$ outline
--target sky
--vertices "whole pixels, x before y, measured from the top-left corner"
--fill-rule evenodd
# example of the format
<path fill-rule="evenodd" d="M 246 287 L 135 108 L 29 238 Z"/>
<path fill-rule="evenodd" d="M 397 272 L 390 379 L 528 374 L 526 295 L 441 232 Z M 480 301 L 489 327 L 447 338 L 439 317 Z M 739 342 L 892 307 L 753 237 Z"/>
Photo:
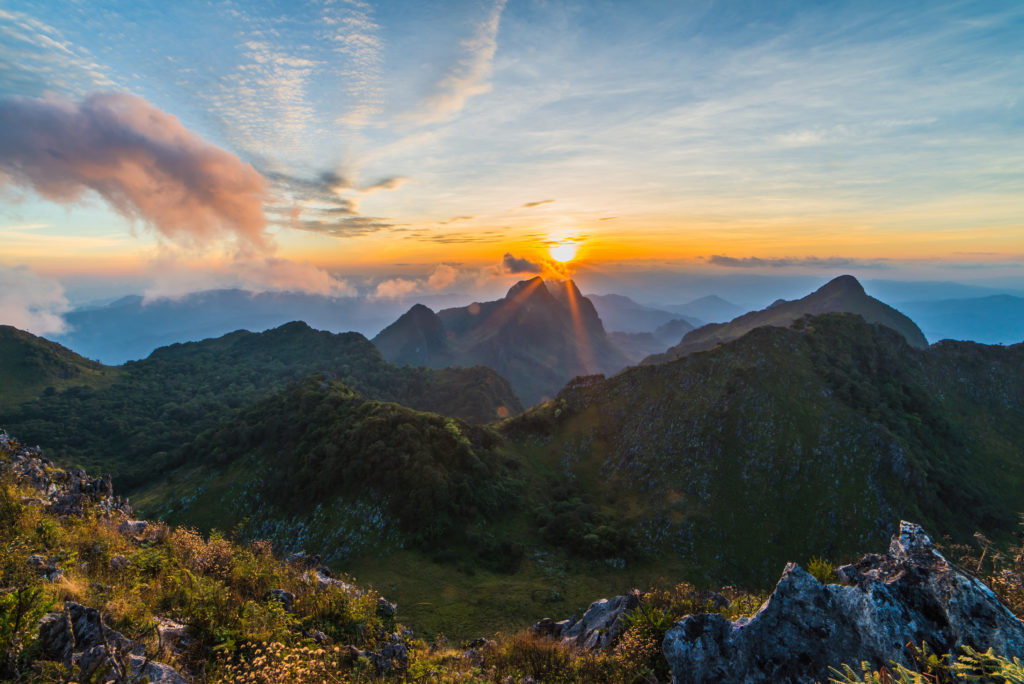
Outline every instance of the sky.
<path fill-rule="evenodd" d="M 1017 2 L 556 2 L 549 0 L 238 2 L 52 2 L 5 0 L 0 11 L 0 313 L 34 296 L 40 311 L 120 289 L 160 296 L 225 285 L 387 298 L 434 292 L 495 290 L 526 274 L 573 275 L 607 291 L 668 274 L 807 277 L 843 273 L 886 279 L 913 278 L 1024 286 L 1024 4 Z"/>

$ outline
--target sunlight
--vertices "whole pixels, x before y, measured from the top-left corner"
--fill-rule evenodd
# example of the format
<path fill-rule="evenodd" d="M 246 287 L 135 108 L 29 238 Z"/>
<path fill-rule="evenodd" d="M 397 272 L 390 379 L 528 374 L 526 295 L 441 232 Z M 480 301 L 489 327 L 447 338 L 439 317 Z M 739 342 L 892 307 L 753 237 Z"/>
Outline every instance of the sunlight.
<path fill-rule="evenodd" d="M 558 262 L 565 263 L 575 259 L 577 252 L 577 245 L 573 243 L 562 243 L 550 246 L 549 251 L 551 258 Z"/>

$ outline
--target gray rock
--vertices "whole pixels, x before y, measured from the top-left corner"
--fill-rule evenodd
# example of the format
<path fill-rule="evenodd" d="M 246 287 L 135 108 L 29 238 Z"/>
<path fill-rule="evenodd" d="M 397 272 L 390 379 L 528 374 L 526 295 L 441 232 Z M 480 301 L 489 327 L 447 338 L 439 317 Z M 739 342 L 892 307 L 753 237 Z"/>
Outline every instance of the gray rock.
<path fill-rule="evenodd" d="M 127 557 L 122 554 L 116 554 L 109 559 L 109 568 L 115 572 L 119 572 L 131 565 L 131 561 Z"/>
<path fill-rule="evenodd" d="M 382 597 L 378 597 L 376 608 L 376 614 L 380 617 L 386 619 L 394 617 L 397 611 L 397 604 L 388 601 Z"/>
<path fill-rule="evenodd" d="M 268 591 L 264 598 L 265 601 L 277 601 L 281 603 L 285 611 L 291 612 L 293 608 L 296 599 L 295 595 L 290 592 L 280 589 L 274 589 L 269 591 Z"/>
<path fill-rule="evenodd" d="M 986 585 L 949 562 L 939 553 L 919 525 L 902 521 L 886 555 L 872 554 L 836 572 L 849 585 L 823 584 L 795 564 L 789 563 L 771 596 L 753 617 L 730 621 L 718 615 L 694 615 L 683 618 L 667 634 L 662 646 L 675 682 L 803 682 L 826 681 L 831 667 L 866 661 L 876 668 L 893 662 L 913 664 L 905 645 L 926 642 L 939 653 L 951 652 L 965 644 L 984 650 L 991 647 L 1001 654 L 1018 655 L 1024 651 L 1024 626 Z"/>
<path fill-rule="evenodd" d="M 88 680 L 94 673 L 109 668 L 114 672 L 119 672 L 122 663 L 126 663 L 131 670 L 130 676 L 136 680 L 146 677 L 153 683 L 170 684 L 187 684 L 187 680 L 167 665 L 146 659 L 144 645 L 133 641 L 106 626 L 97 610 L 72 602 L 66 602 L 63 610 L 47 614 L 39 622 L 39 633 L 42 655 L 46 658 L 60 661 L 68 667 L 76 669 L 80 680 Z"/>
<path fill-rule="evenodd" d="M 623 616 L 640 605 L 640 594 L 636 589 L 628 594 L 594 602 L 579 620 L 559 633 L 562 641 L 589 650 L 602 650 L 614 644 L 623 628 Z"/>

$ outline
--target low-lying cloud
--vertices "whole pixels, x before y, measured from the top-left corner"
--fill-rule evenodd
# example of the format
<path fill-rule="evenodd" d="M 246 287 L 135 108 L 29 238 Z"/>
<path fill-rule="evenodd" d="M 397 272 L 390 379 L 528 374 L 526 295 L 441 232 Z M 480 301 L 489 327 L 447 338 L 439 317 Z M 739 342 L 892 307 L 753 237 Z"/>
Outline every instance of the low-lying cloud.
<path fill-rule="evenodd" d="M 399 299 L 415 293 L 444 290 L 454 284 L 461 274 L 457 268 L 448 264 L 438 264 L 429 275 L 419 278 L 405 278 L 397 277 L 384 280 L 377 285 L 372 295 L 373 298 L 382 299 Z"/>
<path fill-rule="evenodd" d="M 523 258 L 516 257 L 510 253 L 505 253 L 502 259 L 502 267 L 506 273 L 542 273 L 544 269 L 542 265 Z"/>
<path fill-rule="evenodd" d="M 62 334 L 68 330 L 63 314 L 69 310 L 70 306 L 62 287 L 58 282 L 40 276 L 24 266 L 10 267 L 0 266 L 0 324 L 11 325 L 38 335 Z"/>
<path fill-rule="evenodd" d="M 11 97 L 0 100 L 0 186 L 17 186 L 30 189 L 46 199 L 63 204 L 79 201 L 90 191 L 97 193 L 116 211 L 130 219 L 144 222 L 170 241 L 184 246 L 200 246 L 225 238 L 234 238 L 244 251 L 268 250 L 267 222 L 262 207 L 268 188 L 266 180 L 251 166 L 233 154 L 208 143 L 173 117 L 137 96 L 120 93 L 90 94 L 79 104 L 54 97 L 37 98 Z"/>
<path fill-rule="evenodd" d="M 183 260 L 174 255 L 167 255 L 154 261 L 148 270 L 155 274 L 153 284 L 145 290 L 144 301 L 166 298 L 176 299 L 197 291 L 226 288 L 237 288 L 252 292 L 304 292 L 329 296 L 357 296 L 357 291 L 350 283 L 311 263 L 303 261 L 295 261 L 271 256 L 267 257 L 240 258 L 226 263 L 192 262 Z"/>

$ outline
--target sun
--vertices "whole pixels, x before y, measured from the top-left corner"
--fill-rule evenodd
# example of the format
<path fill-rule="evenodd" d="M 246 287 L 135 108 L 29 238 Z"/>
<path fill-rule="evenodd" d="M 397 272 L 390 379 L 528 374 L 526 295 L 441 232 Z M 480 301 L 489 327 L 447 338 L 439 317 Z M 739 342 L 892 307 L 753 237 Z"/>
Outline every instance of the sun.
<path fill-rule="evenodd" d="M 577 245 L 573 243 L 562 243 L 549 246 L 549 251 L 551 258 L 562 263 L 566 263 L 574 259 L 577 253 Z"/>

